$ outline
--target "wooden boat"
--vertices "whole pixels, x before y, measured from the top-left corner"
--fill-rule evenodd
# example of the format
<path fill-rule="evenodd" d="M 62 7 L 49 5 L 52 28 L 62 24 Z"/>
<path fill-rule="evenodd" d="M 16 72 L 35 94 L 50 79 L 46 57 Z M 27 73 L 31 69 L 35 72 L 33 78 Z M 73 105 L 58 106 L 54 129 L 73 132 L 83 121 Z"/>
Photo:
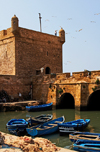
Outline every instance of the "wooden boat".
<path fill-rule="evenodd" d="M 22 119 L 12 119 L 9 121 L 8 122 L 6 125 L 7 128 L 10 133 L 16 135 L 22 135 L 26 133 L 26 129 L 28 126 L 28 122 L 26 120 Z"/>
<path fill-rule="evenodd" d="M 51 110 L 52 108 L 53 103 L 49 103 L 49 104 L 38 105 L 34 106 L 26 106 L 26 110 L 30 112 L 31 111 L 40 111 Z"/>
<path fill-rule="evenodd" d="M 26 128 L 27 133 L 32 136 L 34 137 L 35 136 L 41 136 L 49 134 L 51 134 L 58 131 L 58 124 L 62 123 L 63 121 L 64 123 L 65 118 L 64 120 L 64 116 L 63 116 L 61 117 L 60 117 L 56 119 L 49 121 L 41 125 L 35 126 L 30 128 Z"/>
<path fill-rule="evenodd" d="M 77 131 L 81 131 L 85 129 L 88 125 L 90 123 L 90 119 L 79 119 L 77 120 L 72 121 L 68 122 L 65 122 L 61 124 L 59 124 L 59 131 L 60 135 L 63 135 Z"/>
<path fill-rule="evenodd" d="M 41 115 L 34 117 L 30 117 L 27 119 L 26 120 L 29 124 L 30 127 L 36 125 L 47 122 L 48 121 L 52 120 L 53 116 L 52 114 L 41 114 Z"/>
<path fill-rule="evenodd" d="M 96 141 L 86 140 L 77 140 L 73 145 L 73 149 L 77 151 L 84 152 L 100 152 L 100 141 Z"/>
<path fill-rule="evenodd" d="M 84 132 L 76 132 L 69 134 L 69 139 L 73 142 L 75 142 L 80 139 L 85 140 L 99 141 L 100 140 L 99 136 L 100 138 L 100 133 L 96 133 Z"/>

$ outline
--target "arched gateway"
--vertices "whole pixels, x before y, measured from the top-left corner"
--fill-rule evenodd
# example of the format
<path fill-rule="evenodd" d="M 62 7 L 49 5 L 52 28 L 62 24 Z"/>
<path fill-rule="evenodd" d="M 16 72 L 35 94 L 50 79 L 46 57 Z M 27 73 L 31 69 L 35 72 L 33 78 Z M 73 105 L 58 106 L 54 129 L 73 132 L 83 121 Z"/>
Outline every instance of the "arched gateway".
<path fill-rule="evenodd" d="M 87 106 L 87 110 L 100 110 L 100 90 L 97 90 L 93 92 L 89 97 Z"/>
<path fill-rule="evenodd" d="M 75 108 L 75 104 L 74 97 L 69 93 L 64 93 L 64 95 L 63 93 L 59 99 L 57 106 L 57 108 L 62 108 L 65 109 L 63 108 L 68 109 L 74 109 Z"/>

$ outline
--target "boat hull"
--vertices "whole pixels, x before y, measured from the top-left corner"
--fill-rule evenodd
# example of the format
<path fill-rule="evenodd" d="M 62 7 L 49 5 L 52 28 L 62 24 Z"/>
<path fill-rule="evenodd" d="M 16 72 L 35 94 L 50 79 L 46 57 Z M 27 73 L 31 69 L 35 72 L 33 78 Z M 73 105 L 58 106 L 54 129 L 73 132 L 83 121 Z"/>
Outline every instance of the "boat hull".
<path fill-rule="evenodd" d="M 64 116 L 63 116 L 61 117 L 60 117 L 56 119 L 49 121 L 41 125 L 35 126 L 30 128 L 26 128 L 27 133 L 32 136 L 34 137 L 35 136 L 41 136 L 49 134 L 51 134 L 58 131 L 58 124 L 64 122 Z"/>
<path fill-rule="evenodd" d="M 100 137 L 100 133 L 96 133 L 84 132 L 77 132 L 69 134 L 69 138 L 72 142 L 76 142 L 78 140 L 87 140 L 96 141 L 100 140 L 99 137 Z"/>
<path fill-rule="evenodd" d="M 53 103 L 48 103 L 50 104 L 46 104 L 34 106 L 26 106 L 26 110 L 30 112 L 31 112 L 34 111 L 32 112 L 36 111 L 34 112 L 39 111 L 43 111 L 52 110 L 52 107 Z"/>
<path fill-rule="evenodd" d="M 28 126 L 28 122 L 23 119 L 12 119 L 9 121 L 8 122 L 6 125 L 7 128 L 10 133 L 16 135 L 24 135 L 26 133 L 26 129 Z"/>
<path fill-rule="evenodd" d="M 36 117 L 31 117 L 25 120 L 28 121 L 30 127 L 36 125 L 44 123 L 48 121 L 52 120 L 53 116 L 52 114 L 42 114 Z"/>
<path fill-rule="evenodd" d="M 66 123 L 59 124 L 59 131 L 60 135 L 64 135 L 78 131 L 82 131 L 87 127 L 90 122 L 90 119 L 84 119 L 86 120 L 82 119 L 79 119 L 79 120 L 68 122 L 64 122 Z"/>
<path fill-rule="evenodd" d="M 76 141 L 73 145 L 73 149 L 77 151 L 84 152 L 88 152 L 86 151 L 91 152 L 100 152 L 100 141 L 93 141 L 89 140 L 91 141 L 87 140 L 80 140 Z"/>
<path fill-rule="evenodd" d="M 34 137 L 35 136 L 42 136 L 46 135 L 51 134 L 58 131 L 58 125 L 53 127 L 51 127 L 53 128 L 49 127 L 46 129 L 45 127 L 45 131 L 43 127 L 43 130 L 40 130 L 40 128 L 32 129 L 31 131 L 28 127 L 27 129 L 27 133 L 32 136 Z"/>

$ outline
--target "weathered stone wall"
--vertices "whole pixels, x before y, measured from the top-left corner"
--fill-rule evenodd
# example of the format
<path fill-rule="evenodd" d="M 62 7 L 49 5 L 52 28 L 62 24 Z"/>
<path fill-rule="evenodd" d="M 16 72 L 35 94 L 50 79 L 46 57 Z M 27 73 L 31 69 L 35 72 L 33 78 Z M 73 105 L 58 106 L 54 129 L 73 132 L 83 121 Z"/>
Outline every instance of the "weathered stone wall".
<path fill-rule="evenodd" d="M 10 29 L 6 30 L 0 31 L 0 74 L 3 75 L 15 75 L 15 39 L 11 33 L 9 33 Z"/>
<path fill-rule="evenodd" d="M 1 76 L 0 77 L 0 91 L 4 90 L 4 91 L 8 92 L 6 93 L 10 96 L 10 100 L 11 98 L 13 102 L 14 98 L 19 98 L 19 93 L 23 94 L 22 95 L 22 98 L 19 100 L 25 100 L 29 94 L 30 90 L 31 79 L 27 77 L 26 79 L 26 77 L 22 78 L 21 77 L 13 76 L 8 75 L 8 76 L 3 75 Z"/>
<path fill-rule="evenodd" d="M 32 75 L 36 75 L 36 70 L 40 70 L 43 66 L 44 70 L 44 74 L 45 72 L 46 67 L 49 67 L 51 71 L 49 72 L 52 73 L 57 73 L 62 72 L 62 45 L 60 42 L 60 38 L 56 36 L 46 34 L 39 32 L 34 31 L 21 28 L 19 28 L 19 35 L 17 35 L 15 40 L 16 44 L 16 49 L 15 47 L 16 53 L 16 74 L 19 75 L 23 76 L 28 75 L 28 76 Z"/>

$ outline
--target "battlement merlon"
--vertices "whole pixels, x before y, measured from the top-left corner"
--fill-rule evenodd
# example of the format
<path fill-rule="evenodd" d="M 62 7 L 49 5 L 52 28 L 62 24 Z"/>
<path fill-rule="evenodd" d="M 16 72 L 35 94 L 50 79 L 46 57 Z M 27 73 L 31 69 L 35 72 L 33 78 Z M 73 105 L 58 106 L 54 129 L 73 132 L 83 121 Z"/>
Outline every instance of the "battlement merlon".
<path fill-rule="evenodd" d="M 6 30 L 4 30 L 0 31 L 0 40 L 6 39 L 10 37 L 18 36 L 22 37 L 36 40 L 38 37 L 40 41 L 48 41 L 48 43 L 59 43 L 59 41 L 62 45 L 65 41 L 65 31 L 61 28 L 59 31 L 59 36 L 52 35 L 45 33 L 40 32 L 28 29 L 27 29 L 20 27 L 19 26 L 19 21 L 17 17 L 16 16 L 15 14 L 11 19 L 11 27 Z M 45 37 L 45 40 L 44 39 Z"/>

